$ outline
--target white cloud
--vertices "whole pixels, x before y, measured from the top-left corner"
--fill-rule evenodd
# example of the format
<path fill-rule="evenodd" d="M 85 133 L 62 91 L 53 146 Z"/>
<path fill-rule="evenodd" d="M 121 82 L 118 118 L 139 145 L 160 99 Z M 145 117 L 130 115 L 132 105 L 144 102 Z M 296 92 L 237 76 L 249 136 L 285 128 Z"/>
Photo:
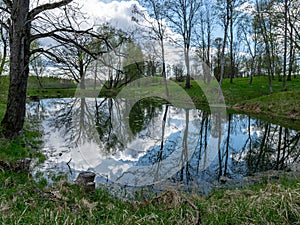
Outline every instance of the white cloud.
<path fill-rule="evenodd" d="M 78 4 L 82 5 L 82 11 L 90 16 L 95 25 L 99 25 L 103 23 L 108 23 L 117 29 L 121 29 L 125 31 L 134 32 L 135 36 L 142 27 L 152 27 L 148 22 L 140 20 L 140 25 L 133 21 L 132 20 L 133 13 L 132 12 L 134 5 L 140 10 L 146 10 L 138 2 L 134 0 L 126 1 L 116 1 L 82 0 L 75 0 Z M 182 60 L 182 48 L 176 47 L 171 44 L 166 42 L 166 57 L 167 63 L 177 62 Z M 148 48 L 150 41 L 153 45 L 153 41 L 146 40 L 146 38 L 140 37 L 138 39 L 142 46 L 146 47 L 148 53 L 154 53 Z M 171 37 L 176 39 L 180 38 L 180 35 L 174 33 L 171 29 L 167 28 L 167 34 Z M 157 42 L 156 51 L 159 52 L 159 44 Z M 153 19 L 146 15 L 148 20 L 153 22 Z"/>
<path fill-rule="evenodd" d="M 82 11 L 88 15 L 89 15 L 96 25 L 103 23 L 108 23 L 117 28 L 127 31 L 131 31 L 136 29 L 137 25 L 131 20 L 132 16 L 132 10 L 134 5 L 140 5 L 137 1 L 130 0 L 132 1 L 112 1 L 84 0 L 77 0 L 75 1 L 82 5 Z"/>

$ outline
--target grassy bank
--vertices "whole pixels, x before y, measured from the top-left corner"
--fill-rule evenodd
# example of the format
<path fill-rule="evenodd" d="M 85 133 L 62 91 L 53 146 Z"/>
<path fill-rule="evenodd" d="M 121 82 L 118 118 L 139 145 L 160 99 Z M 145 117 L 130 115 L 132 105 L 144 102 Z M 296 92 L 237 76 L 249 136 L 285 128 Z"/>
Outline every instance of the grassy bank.
<path fill-rule="evenodd" d="M 61 180 L 51 187 L 46 186 L 46 181 L 35 182 L 28 174 L 0 171 L 0 224 L 130 224 L 201 224 L 232 224 L 298 224 L 300 216 L 300 179 L 293 177 L 285 177 L 275 182 L 270 183 L 266 181 L 260 184 L 243 189 L 216 191 L 209 196 L 202 196 L 180 193 L 175 190 L 169 190 L 147 199 L 132 201 L 123 201 L 116 199 L 105 191 L 98 189 L 94 192 L 87 192 L 74 185 Z"/>

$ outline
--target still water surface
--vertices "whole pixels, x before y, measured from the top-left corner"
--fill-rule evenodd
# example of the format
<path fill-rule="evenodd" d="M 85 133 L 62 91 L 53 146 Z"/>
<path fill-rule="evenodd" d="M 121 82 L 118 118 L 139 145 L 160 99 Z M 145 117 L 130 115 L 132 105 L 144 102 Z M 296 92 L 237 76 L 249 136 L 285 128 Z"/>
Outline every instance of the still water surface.
<path fill-rule="evenodd" d="M 284 169 L 294 163 L 299 162 L 300 146 L 299 140 L 300 132 L 296 131 L 260 120 L 252 118 L 246 115 L 232 114 L 222 118 L 203 111 L 179 108 L 166 104 L 155 98 L 139 101 L 131 108 L 130 100 L 124 99 L 62 98 L 58 99 L 45 99 L 38 102 L 28 102 L 27 116 L 41 119 L 44 132 L 44 145 L 42 151 L 47 157 L 46 161 L 35 169 L 34 173 L 41 172 L 50 182 L 53 175 L 66 175 L 70 181 L 74 180 L 80 171 L 92 171 L 97 174 L 96 179 L 98 185 L 104 185 L 117 184 L 121 186 L 147 186 L 155 184 L 161 184 L 166 188 L 171 185 L 203 190 L 225 177 L 234 180 L 250 175 L 256 172 L 274 169 Z"/>

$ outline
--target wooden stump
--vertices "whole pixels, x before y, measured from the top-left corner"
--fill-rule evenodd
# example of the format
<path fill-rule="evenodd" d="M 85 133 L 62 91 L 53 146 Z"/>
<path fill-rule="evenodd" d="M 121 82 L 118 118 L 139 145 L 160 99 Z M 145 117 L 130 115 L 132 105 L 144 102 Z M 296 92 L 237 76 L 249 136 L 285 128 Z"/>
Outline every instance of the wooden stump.
<path fill-rule="evenodd" d="M 15 168 L 16 171 L 24 171 L 28 172 L 30 170 L 30 166 L 31 160 L 30 158 L 26 158 L 18 160 Z"/>
<path fill-rule="evenodd" d="M 75 179 L 75 184 L 76 184 L 83 187 L 87 191 L 94 191 L 95 189 L 95 181 L 94 183 L 95 176 L 96 174 L 92 172 L 80 172 L 78 176 L 76 180 Z"/>

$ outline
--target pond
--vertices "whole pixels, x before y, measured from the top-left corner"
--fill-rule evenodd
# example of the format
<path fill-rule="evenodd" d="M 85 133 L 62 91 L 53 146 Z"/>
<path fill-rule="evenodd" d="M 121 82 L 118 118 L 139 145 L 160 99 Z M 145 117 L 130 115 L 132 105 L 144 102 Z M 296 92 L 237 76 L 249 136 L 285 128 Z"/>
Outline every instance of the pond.
<path fill-rule="evenodd" d="M 94 98 L 59 98 L 55 99 L 45 99 L 27 104 L 27 117 L 40 118 L 44 132 L 42 152 L 47 156 L 47 160 L 35 168 L 34 174 L 42 173 L 51 183 L 52 175 L 66 175 L 70 181 L 74 181 L 80 171 L 91 171 L 96 173 L 96 184 L 102 186 L 123 188 L 127 187 L 151 187 L 155 186 L 163 189 L 173 186 L 188 190 L 192 189 L 205 194 L 217 183 L 223 179 L 237 180 L 257 172 L 275 169 L 285 169 L 295 163 L 299 163 L 300 146 L 299 142 L 300 132 L 244 115 L 236 114 L 229 114 L 223 118 L 201 110 L 179 108 L 168 104 L 156 98 L 144 99 L 132 104 L 131 99 Z"/>

